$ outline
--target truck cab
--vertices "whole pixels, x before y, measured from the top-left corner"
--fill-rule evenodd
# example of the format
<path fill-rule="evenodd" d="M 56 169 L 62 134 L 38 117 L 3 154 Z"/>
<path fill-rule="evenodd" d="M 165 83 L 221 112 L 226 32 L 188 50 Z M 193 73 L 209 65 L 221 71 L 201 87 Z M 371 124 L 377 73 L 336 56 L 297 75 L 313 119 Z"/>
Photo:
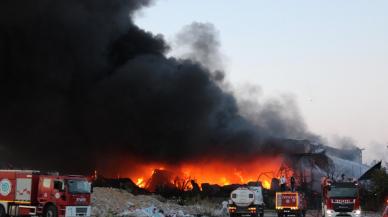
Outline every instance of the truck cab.
<path fill-rule="evenodd" d="M 56 217 L 91 216 L 91 185 L 87 178 L 83 176 L 65 176 L 54 173 L 42 173 L 38 171 L 24 170 L 0 170 L 0 217 L 11 216 L 33 216 Z"/>
<path fill-rule="evenodd" d="M 38 193 L 37 198 L 39 204 L 37 212 L 49 216 L 55 216 L 56 213 L 58 217 L 59 216 L 90 216 L 91 212 L 90 201 L 91 185 L 89 181 L 85 178 L 81 176 L 41 176 L 39 182 L 39 189 Z"/>
<path fill-rule="evenodd" d="M 231 192 L 229 201 L 228 206 L 229 216 L 234 217 L 240 216 L 263 217 L 264 215 L 264 205 L 262 192 L 262 188 L 259 186 L 250 186 L 248 187 L 240 187 L 235 190 Z"/>
<path fill-rule="evenodd" d="M 385 208 L 383 211 L 382 217 L 388 217 L 388 199 L 386 199 L 386 203 Z"/>
<path fill-rule="evenodd" d="M 339 215 L 345 215 L 353 217 L 360 217 L 361 215 L 360 199 L 359 194 L 359 190 L 357 182 L 349 181 L 344 181 L 334 182 L 329 180 L 323 181 L 322 192 L 322 217 L 335 217 Z"/>

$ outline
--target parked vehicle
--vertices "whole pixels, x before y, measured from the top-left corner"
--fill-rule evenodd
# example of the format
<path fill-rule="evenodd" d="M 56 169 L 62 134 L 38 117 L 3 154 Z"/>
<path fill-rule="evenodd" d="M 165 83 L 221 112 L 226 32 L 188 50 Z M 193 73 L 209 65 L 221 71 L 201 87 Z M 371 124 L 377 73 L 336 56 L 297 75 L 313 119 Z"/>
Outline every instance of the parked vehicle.
<path fill-rule="evenodd" d="M 387 205 L 384 211 L 382 216 L 384 217 L 388 217 L 388 205 Z"/>
<path fill-rule="evenodd" d="M 81 216 L 91 216 L 90 198 L 91 194 L 91 185 L 85 176 L 62 175 L 56 174 L 45 174 L 38 171 L 26 170 L 0 170 L 0 217 L 11 216 L 33 216 L 56 217 Z"/>
<path fill-rule="evenodd" d="M 388 198 L 386 201 L 386 207 L 383 212 L 382 217 L 388 217 Z"/>
<path fill-rule="evenodd" d="M 278 217 L 285 217 L 290 215 L 294 215 L 298 217 L 304 217 L 306 213 L 307 205 L 307 203 L 305 199 L 304 194 L 300 192 L 294 192 L 287 191 L 285 192 L 276 192 L 275 204 Z"/>
<path fill-rule="evenodd" d="M 231 217 L 244 216 L 249 215 L 247 216 L 258 217 L 256 216 L 263 217 L 264 215 L 264 205 L 262 192 L 262 188 L 259 186 L 250 186 L 248 187 L 240 187 L 235 190 L 231 192 L 231 194 L 228 206 L 228 210 Z"/>
<path fill-rule="evenodd" d="M 334 217 L 338 215 L 345 215 L 353 217 L 361 217 L 361 211 L 359 191 L 359 187 L 357 182 L 351 180 L 345 181 L 334 181 L 328 178 L 322 178 L 322 217 Z"/>

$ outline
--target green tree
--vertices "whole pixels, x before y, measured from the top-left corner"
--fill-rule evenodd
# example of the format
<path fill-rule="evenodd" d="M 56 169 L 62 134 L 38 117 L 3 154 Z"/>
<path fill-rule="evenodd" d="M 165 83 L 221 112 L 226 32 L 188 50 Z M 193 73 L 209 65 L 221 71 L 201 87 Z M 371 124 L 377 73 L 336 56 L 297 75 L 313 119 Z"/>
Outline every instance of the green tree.
<path fill-rule="evenodd" d="M 376 200 L 377 205 L 380 206 L 385 203 L 386 198 L 387 200 L 388 194 L 388 174 L 385 169 L 381 169 L 375 171 L 372 176 L 373 189 L 372 191 L 373 195 Z"/>

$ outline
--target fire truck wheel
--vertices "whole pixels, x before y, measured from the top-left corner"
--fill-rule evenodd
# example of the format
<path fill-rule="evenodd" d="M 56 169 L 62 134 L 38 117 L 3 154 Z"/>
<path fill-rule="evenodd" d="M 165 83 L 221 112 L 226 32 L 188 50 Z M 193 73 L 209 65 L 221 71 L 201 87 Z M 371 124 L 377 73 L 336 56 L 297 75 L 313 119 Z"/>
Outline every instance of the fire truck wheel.
<path fill-rule="evenodd" d="M 58 215 L 57 216 L 57 211 L 56 207 L 52 205 L 48 205 L 45 209 L 43 215 L 43 217 L 57 217 Z"/>
<path fill-rule="evenodd" d="M 5 209 L 3 205 L 0 205 L 0 217 L 5 217 L 6 216 Z"/>

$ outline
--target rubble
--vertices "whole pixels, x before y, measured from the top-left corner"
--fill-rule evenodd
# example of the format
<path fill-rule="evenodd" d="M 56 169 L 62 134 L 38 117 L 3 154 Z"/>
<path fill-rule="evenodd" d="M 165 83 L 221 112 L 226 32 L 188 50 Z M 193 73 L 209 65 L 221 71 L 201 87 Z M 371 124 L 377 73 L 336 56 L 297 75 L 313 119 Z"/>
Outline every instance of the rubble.
<path fill-rule="evenodd" d="M 169 216 L 174 217 L 207 216 L 222 216 L 222 207 L 218 204 L 203 200 L 200 203 L 186 206 L 180 205 L 175 201 L 167 200 L 163 200 L 157 195 L 134 195 L 125 190 L 112 188 L 105 188 L 97 187 L 93 189 L 92 200 L 92 215 L 98 217 L 103 217 L 120 216 L 125 217 L 129 216 L 134 217 L 165 217 Z"/>

